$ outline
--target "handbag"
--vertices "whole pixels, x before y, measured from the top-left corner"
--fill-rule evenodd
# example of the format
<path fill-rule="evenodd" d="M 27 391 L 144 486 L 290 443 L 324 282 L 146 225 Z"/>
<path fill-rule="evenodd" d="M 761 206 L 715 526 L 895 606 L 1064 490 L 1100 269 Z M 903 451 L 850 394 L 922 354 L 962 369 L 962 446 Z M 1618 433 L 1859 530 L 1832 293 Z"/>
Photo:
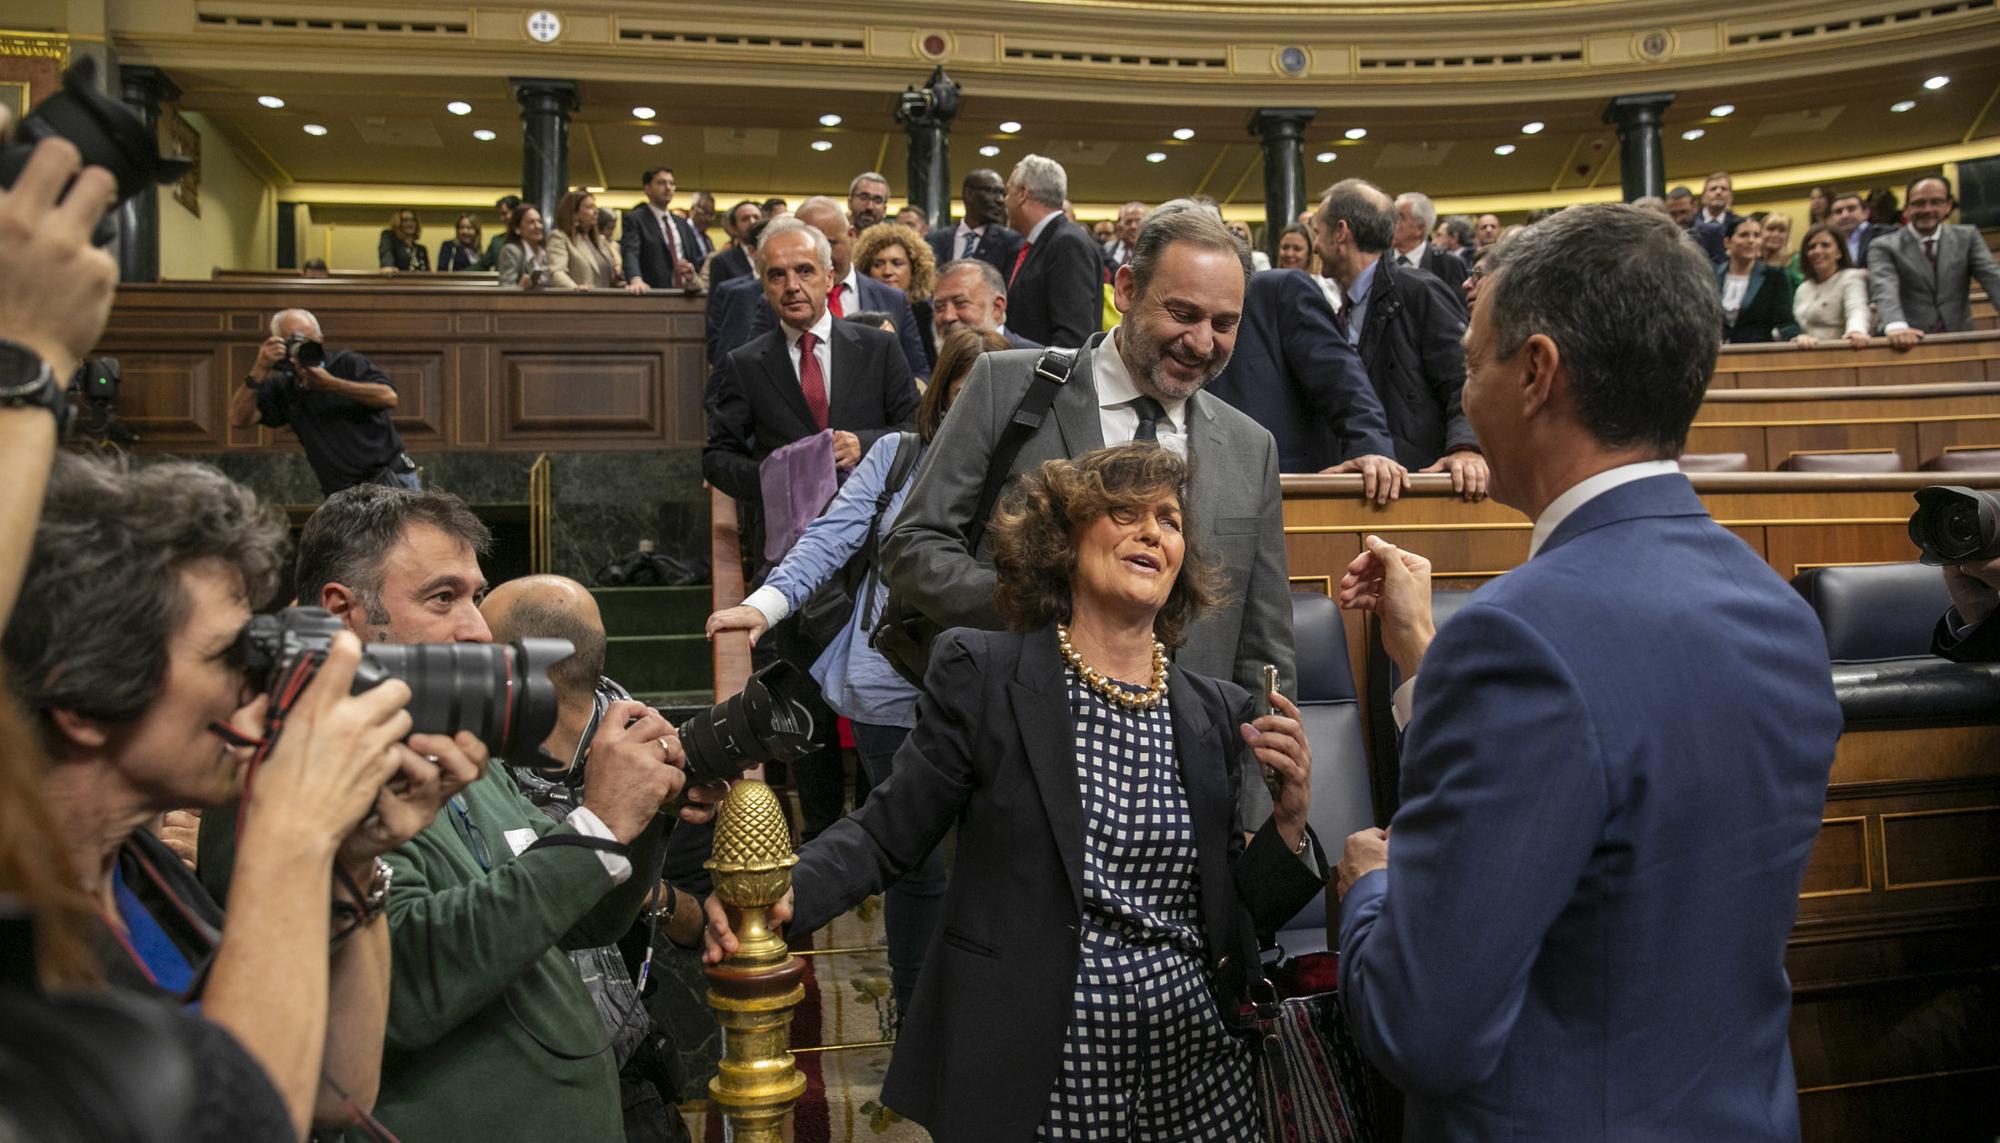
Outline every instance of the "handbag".
<path fill-rule="evenodd" d="M 889 503 L 908 480 L 924 447 L 915 432 L 900 432 L 894 457 L 876 502 L 862 546 L 845 564 L 814 589 L 782 625 L 781 655 L 808 669 L 851 621 L 858 599 L 871 594 L 879 552 L 879 530 Z M 864 629 L 874 616 L 864 612 Z"/>
<path fill-rule="evenodd" d="M 977 552 L 984 531 L 1020 450 L 1041 426 L 1061 386 L 1067 382 L 1076 365 L 1078 351 L 1045 348 L 1035 362 L 1028 387 L 990 457 L 981 496 L 964 537 L 968 555 Z M 882 615 L 870 634 L 870 645 L 911 685 L 922 688 L 933 642 L 943 627 L 892 591 L 884 605 Z"/>
<path fill-rule="evenodd" d="M 1269 1143 L 1370 1143 L 1374 1138 L 1374 1106 L 1365 1063 L 1352 1036 L 1335 988 L 1286 998 L 1259 1006 L 1259 1021 L 1265 1031 L 1255 1077 Z M 1316 953 L 1294 958 L 1285 965 L 1293 980 L 1321 983 L 1330 976 L 1337 981 L 1337 953 Z M 1275 1001 L 1277 992 L 1260 990 L 1267 998 Z"/>

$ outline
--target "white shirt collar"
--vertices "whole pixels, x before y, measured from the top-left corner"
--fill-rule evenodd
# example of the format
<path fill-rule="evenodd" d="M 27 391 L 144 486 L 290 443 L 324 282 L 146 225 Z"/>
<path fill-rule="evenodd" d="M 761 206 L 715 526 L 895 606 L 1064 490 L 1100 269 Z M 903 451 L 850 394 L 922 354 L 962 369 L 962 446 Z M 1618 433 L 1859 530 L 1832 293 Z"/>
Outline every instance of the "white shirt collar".
<path fill-rule="evenodd" d="M 957 235 L 983 235 L 986 224 L 975 226 L 969 225 L 967 221 L 962 219 L 957 228 Z"/>
<path fill-rule="evenodd" d="M 1399 261 L 1407 260 L 1409 264 L 1420 266 L 1426 254 L 1429 242 L 1420 242 L 1407 253 L 1396 255 Z"/>
<path fill-rule="evenodd" d="M 1046 229 L 1052 224 L 1054 220 L 1062 216 L 1062 212 L 1058 210 L 1045 215 L 1029 232 L 1026 237 L 1027 242 L 1037 241 Z"/>
<path fill-rule="evenodd" d="M 1589 501 L 1622 485 L 1643 479 L 1680 472 L 1676 460 L 1654 460 L 1623 465 L 1600 472 L 1579 482 L 1563 492 L 1549 505 L 1535 522 L 1531 536 L 1529 558 L 1533 558 L 1559 526 L 1571 515 Z"/>
<path fill-rule="evenodd" d="M 847 276 L 836 285 L 844 285 L 846 289 L 845 297 L 848 303 L 848 308 L 852 308 L 853 304 L 857 301 L 859 296 L 858 281 L 858 273 L 856 267 L 850 266 L 850 270 Z"/>
<path fill-rule="evenodd" d="M 828 344 L 834 319 L 830 308 L 824 308 L 819 318 L 808 331 L 818 337 L 818 344 L 824 346 Z M 780 326 L 787 340 L 788 349 L 796 353 L 799 341 L 803 332 L 780 320 Z"/>
<path fill-rule="evenodd" d="M 1117 350 L 1117 341 L 1123 327 L 1117 327 L 1105 336 L 1092 354 L 1092 380 L 1097 392 L 1100 409 L 1128 407 L 1142 395 Z M 1161 401 L 1175 432 L 1186 433 L 1186 422 L 1183 412 L 1188 398 Z"/>

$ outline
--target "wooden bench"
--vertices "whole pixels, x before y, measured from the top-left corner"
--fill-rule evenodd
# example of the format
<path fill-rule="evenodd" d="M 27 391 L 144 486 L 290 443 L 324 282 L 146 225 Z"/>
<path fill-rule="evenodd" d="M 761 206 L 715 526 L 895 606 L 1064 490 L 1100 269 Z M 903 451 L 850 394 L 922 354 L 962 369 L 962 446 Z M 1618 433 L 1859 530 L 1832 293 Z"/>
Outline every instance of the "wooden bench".
<path fill-rule="evenodd" d="M 1894 350 L 1885 339 L 1874 339 L 1862 350 L 1843 344 L 1803 350 L 1787 344 L 1724 346 L 1710 390 L 1745 388 L 1821 388 L 1865 385 L 1966 383 L 1980 381 L 2000 381 L 2000 331 L 1932 335 L 1908 351 Z"/>
<path fill-rule="evenodd" d="M 1893 450 L 1906 471 L 1914 472 L 1922 462 L 1950 450 L 2000 447 L 2000 381 L 1957 384 L 1713 390 L 1708 394 L 1689 434 L 1687 451 L 1701 453 L 1745 453 L 1752 469 L 1772 470 L 1797 453 Z"/>

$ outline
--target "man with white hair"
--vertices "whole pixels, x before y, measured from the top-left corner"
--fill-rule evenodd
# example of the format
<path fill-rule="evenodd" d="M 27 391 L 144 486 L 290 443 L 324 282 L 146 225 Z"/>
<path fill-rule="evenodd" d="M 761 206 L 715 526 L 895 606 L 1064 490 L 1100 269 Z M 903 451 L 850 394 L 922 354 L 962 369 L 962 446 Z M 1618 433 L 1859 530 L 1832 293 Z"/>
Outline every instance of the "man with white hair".
<path fill-rule="evenodd" d="M 1104 268 L 1102 251 L 1090 234 L 1066 215 L 1067 177 L 1062 166 L 1050 158 L 1031 154 L 1016 164 L 1006 183 L 1006 204 L 1009 226 L 1024 236 L 1022 247 L 1006 274 L 1011 328 L 1019 335 L 1046 346 L 1077 348 L 1099 329 L 1103 303 Z"/>
<path fill-rule="evenodd" d="M 293 427 L 324 495 L 365 482 L 420 490 L 421 482 L 390 416 L 399 399 L 391 379 L 366 357 L 351 350 L 328 350 L 316 316 L 304 309 L 286 309 L 271 317 L 270 333 L 231 401 L 231 422 L 238 428 L 258 423 L 270 428 Z"/>
<path fill-rule="evenodd" d="M 1392 243 L 1392 258 L 1402 266 L 1427 272 L 1444 281 L 1455 298 L 1463 298 L 1462 285 L 1468 271 L 1465 263 L 1456 255 L 1432 245 L 1427 239 L 1436 225 L 1436 207 L 1428 196 L 1415 192 L 1406 192 L 1395 197 L 1396 223 Z"/>

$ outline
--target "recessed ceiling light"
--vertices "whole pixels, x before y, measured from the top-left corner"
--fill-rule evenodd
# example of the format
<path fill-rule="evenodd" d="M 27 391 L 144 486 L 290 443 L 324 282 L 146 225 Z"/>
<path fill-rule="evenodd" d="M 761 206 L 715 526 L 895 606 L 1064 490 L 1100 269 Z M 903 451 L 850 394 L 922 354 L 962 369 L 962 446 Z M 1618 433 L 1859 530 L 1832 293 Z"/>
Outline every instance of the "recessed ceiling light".
<path fill-rule="evenodd" d="M 1516 145 L 1509 143 L 1499 145 L 1494 148 L 1494 154 L 1501 156 L 1505 156 L 1513 154 L 1516 150 Z"/>
<path fill-rule="evenodd" d="M 1182 127 L 1175 129 L 1172 133 L 1173 138 L 1177 140 L 1184 141 L 1190 140 L 1195 136 L 1196 132 L 1191 128 Z"/>
<path fill-rule="evenodd" d="M 498 137 L 494 131 L 487 129 L 478 129 L 473 132 L 473 136 L 476 140 L 484 142 L 493 141 Z"/>
<path fill-rule="evenodd" d="M 453 101 L 447 104 L 447 110 L 452 114 L 458 116 L 470 115 L 473 107 L 468 103 L 464 101 Z"/>
<path fill-rule="evenodd" d="M 810 145 L 813 150 L 821 152 L 831 151 L 833 145 L 832 141 L 821 139 L 811 141 Z"/>
<path fill-rule="evenodd" d="M 1894 113 L 1903 113 L 1914 109 L 1917 105 L 1914 100 L 1903 100 L 1895 103 L 1890 106 L 1889 110 Z"/>
<path fill-rule="evenodd" d="M 1694 141 L 1704 137 L 1706 133 L 1704 129 L 1700 128 L 1693 128 L 1682 132 L 1682 139 L 1689 141 Z"/>
<path fill-rule="evenodd" d="M 1320 163 L 1330 163 L 1335 161 L 1338 157 L 1336 153 L 1332 151 L 1324 151 L 1319 153 L 1315 157 L 1316 161 Z"/>
<path fill-rule="evenodd" d="M 998 125 L 998 129 L 1001 133 L 1010 134 L 1018 133 L 1022 128 L 1021 122 L 1009 120 L 1003 122 Z"/>
<path fill-rule="evenodd" d="M 998 146 L 989 144 L 979 147 L 979 154 L 985 157 L 991 158 L 999 155 L 1001 150 Z"/>
<path fill-rule="evenodd" d="M 648 133 L 641 136 L 641 142 L 648 146 L 655 146 L 660 145 L 663 141 L 663 137 L 657 134 L 652 133 Z"/>
<path fill-rule="evenodd" d="M 1928 90 L 1939 90 L 1945 87 L 1951 82 L 1949 76 L 1940 75 L 1931 77 L 1924 81 L 1923 86 Z"/>
<path fill-rule="evenodd" d="M 656 110 L 650 106 L 638 105 L 631 108 L 631 113 L 634 118 L 642 120 L 650 120 L 656 117 Z"/>
<path fill-rule="evenodd" d="M 1146 154 L 1145 159 L 1150 163 L 1157 163 L 1164 162 L 1168 156 L 1163 152 L 1156 151 Z"/>
<path fill-rule="evenodd" d="M 1346 130 L 1344 134 L 1346 139 L 1353 140 L 1360 140 L 1366 137 L 1368 133 L 1367 128 L 1355 127 Z"/>
<path fill-rule="evenodd" d="M 274 109 L 282 109 L 285 105 L 285 101 L 279 97 L 268 95 L 258 96 L 257 102 L 265 108 Z"/>
<path fill-rule="evenodd" d="M 843 118 L 840 114 L 828 113 L 819 116 L 818 121 L 822 126 L 831 128 L 839 126 L 843 122 Z"/>
<path fill-rule="evenodd" d="M 1726 117 L 1732 114 L 1736 110 L 1733 104 L 1724 103 L 1712 107 L 1709 114 L 1713 117 L 1720 118 Z"/>
<path fill-rule="evenodd" d="M 1545 128 L 1545 124 L 1541 121 L 1533 121 L 1523 125 L 1520 130 L 1522 134 L 1529 135 L 1533 135 L 1541 133 Z"/>
<path fill-rule="evenodd" d="M 302 129 L 308 134 L 314 136 L 325 136 L 328 132 L 328 128 L 322 125 L 314 123 L 304 124 Z"/>

